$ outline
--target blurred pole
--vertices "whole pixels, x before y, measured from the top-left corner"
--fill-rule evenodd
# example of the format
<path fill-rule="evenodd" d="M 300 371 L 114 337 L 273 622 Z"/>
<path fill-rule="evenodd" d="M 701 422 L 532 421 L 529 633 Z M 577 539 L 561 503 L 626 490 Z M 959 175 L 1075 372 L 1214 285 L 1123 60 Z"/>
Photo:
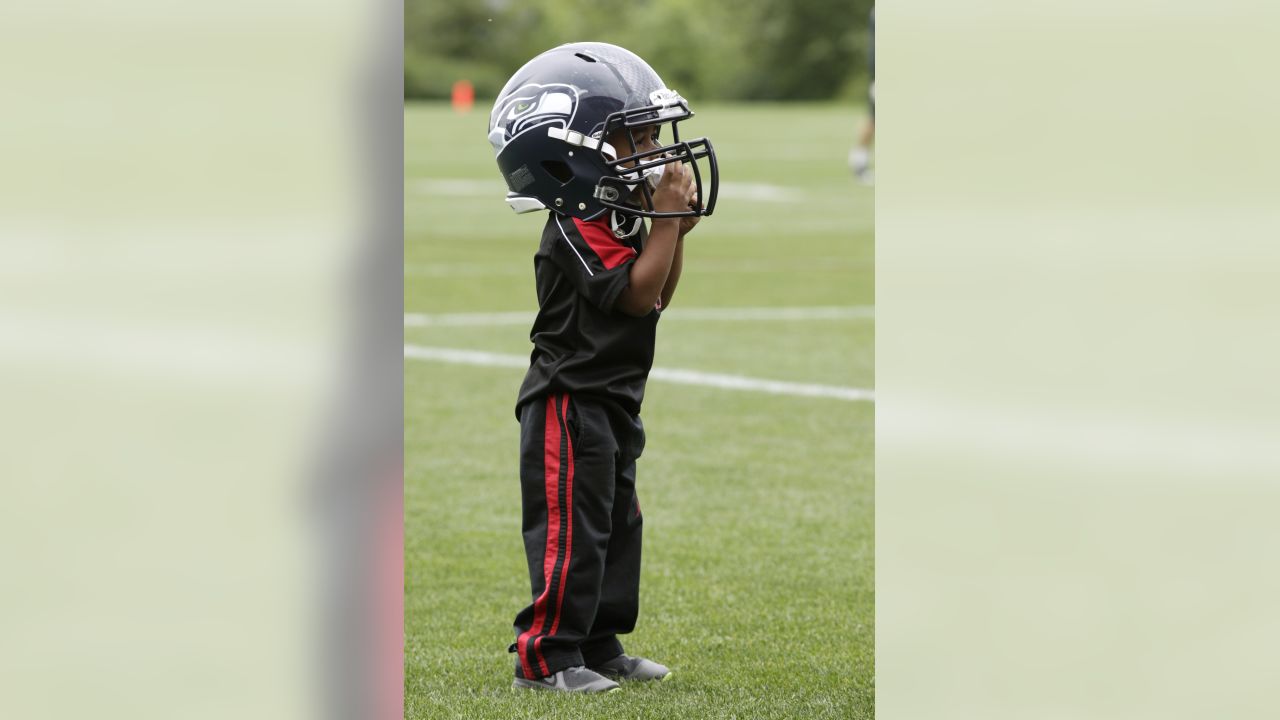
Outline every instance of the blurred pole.
<path fill-rule="evenodd" d="M 320 556 L 320 658 L 317 690 L 326 720 L 389 719 L 403 718 L 403 484 L 402 480 L 403 356 L 403 203 L 402 8 L 398 2 L 383 2 L 371 29 L 363 83 L 354 84 L 352 101 L 358 132 L 352 143 L 362 148 L 362 228 L 347 274 L 349 280 L 342 384 L 317 449 L 315 518 Z"/>

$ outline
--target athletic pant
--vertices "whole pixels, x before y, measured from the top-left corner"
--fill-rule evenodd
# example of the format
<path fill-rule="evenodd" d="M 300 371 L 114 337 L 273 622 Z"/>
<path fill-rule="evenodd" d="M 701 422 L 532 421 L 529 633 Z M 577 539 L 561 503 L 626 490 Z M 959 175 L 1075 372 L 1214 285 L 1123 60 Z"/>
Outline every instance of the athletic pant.
<path fill-rule="evenodd" d="M 523 532 L 531 585 L 531 604 L 518 613 L 513 626 L 518 638 L 511 648 L 519 656 L 519 670 L 525 678 L 540 678 L 575 665 L 598 665 L 624 652 L 617 636 L 633 631 L 638 613 L 638 590 L 641 562 L 642 519 L 635 489 L 635 462 L 643 450 L 644 432 L 639 418 L 606 401 L 559 394 L 525 404 L 520 410 Z"/>

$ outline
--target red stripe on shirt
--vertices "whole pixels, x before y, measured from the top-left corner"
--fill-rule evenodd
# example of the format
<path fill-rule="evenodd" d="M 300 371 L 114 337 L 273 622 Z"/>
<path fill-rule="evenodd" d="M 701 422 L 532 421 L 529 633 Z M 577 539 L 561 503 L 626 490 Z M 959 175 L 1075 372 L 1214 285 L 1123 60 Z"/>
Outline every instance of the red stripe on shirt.
<path fill-rule="evenodd" d="M 595 254 L 600 258 L 606 269 L 612 269 L 637 256 L 636 251 L 618 240 L 608 228 L 608 214 L 601 219 L 588 222 L 573 217 L 573 220 L 578 232 Z"/>

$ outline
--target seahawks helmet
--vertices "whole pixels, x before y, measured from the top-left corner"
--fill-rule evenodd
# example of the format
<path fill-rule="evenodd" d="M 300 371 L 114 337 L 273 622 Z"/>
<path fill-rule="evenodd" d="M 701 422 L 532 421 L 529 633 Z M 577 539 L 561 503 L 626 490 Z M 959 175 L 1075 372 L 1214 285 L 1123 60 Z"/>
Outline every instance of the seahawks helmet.
<path fill-rule="evenodd" d="M 491 113 L 488 136 L 496 155 L 497 164 L 508 186 L 507 203 L 518 213 L 549 209 L 563 215 L 590 221 L 610 209 L 642 217 L 676 217 L 712 215 L 718 191 L 718 171 L 713 147 L 708 139 L 680 140 L 677 123 L 694 115 L 685 99 L 666 86 L 647 62 L 626 49 L 606 43 L 584 42 L 563 45 L 542 53 L 520 68 L 501 91 Z M 667 164 L 689 163 L 696 185 L 696 200 L 687 211 L 661 213 L 653 211 L 652 191 Z M 638 153 L 633 129 L 671 123 L 671 144 Z M 619 129 L 625 130 L 629 146 L 614 148 L 607 140 Z M 637 204 L 637 191 L 643 193 L 645 202 Z"/>

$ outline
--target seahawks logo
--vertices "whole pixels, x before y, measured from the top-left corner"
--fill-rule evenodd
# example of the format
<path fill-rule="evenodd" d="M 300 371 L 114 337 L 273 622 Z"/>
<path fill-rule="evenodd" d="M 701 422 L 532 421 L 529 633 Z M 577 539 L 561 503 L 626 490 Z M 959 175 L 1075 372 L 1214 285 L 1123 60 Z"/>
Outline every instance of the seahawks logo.
<path fill-rule="evenodd" d="M 578 103 L 578 89 L 568 84 L 527 84 L 512 92 L 495 106 L 491 119 L 490 142 L 498 153 L 515 137 L 534 128 L 554 127 L 569 128 L 574 118 Z"/>

